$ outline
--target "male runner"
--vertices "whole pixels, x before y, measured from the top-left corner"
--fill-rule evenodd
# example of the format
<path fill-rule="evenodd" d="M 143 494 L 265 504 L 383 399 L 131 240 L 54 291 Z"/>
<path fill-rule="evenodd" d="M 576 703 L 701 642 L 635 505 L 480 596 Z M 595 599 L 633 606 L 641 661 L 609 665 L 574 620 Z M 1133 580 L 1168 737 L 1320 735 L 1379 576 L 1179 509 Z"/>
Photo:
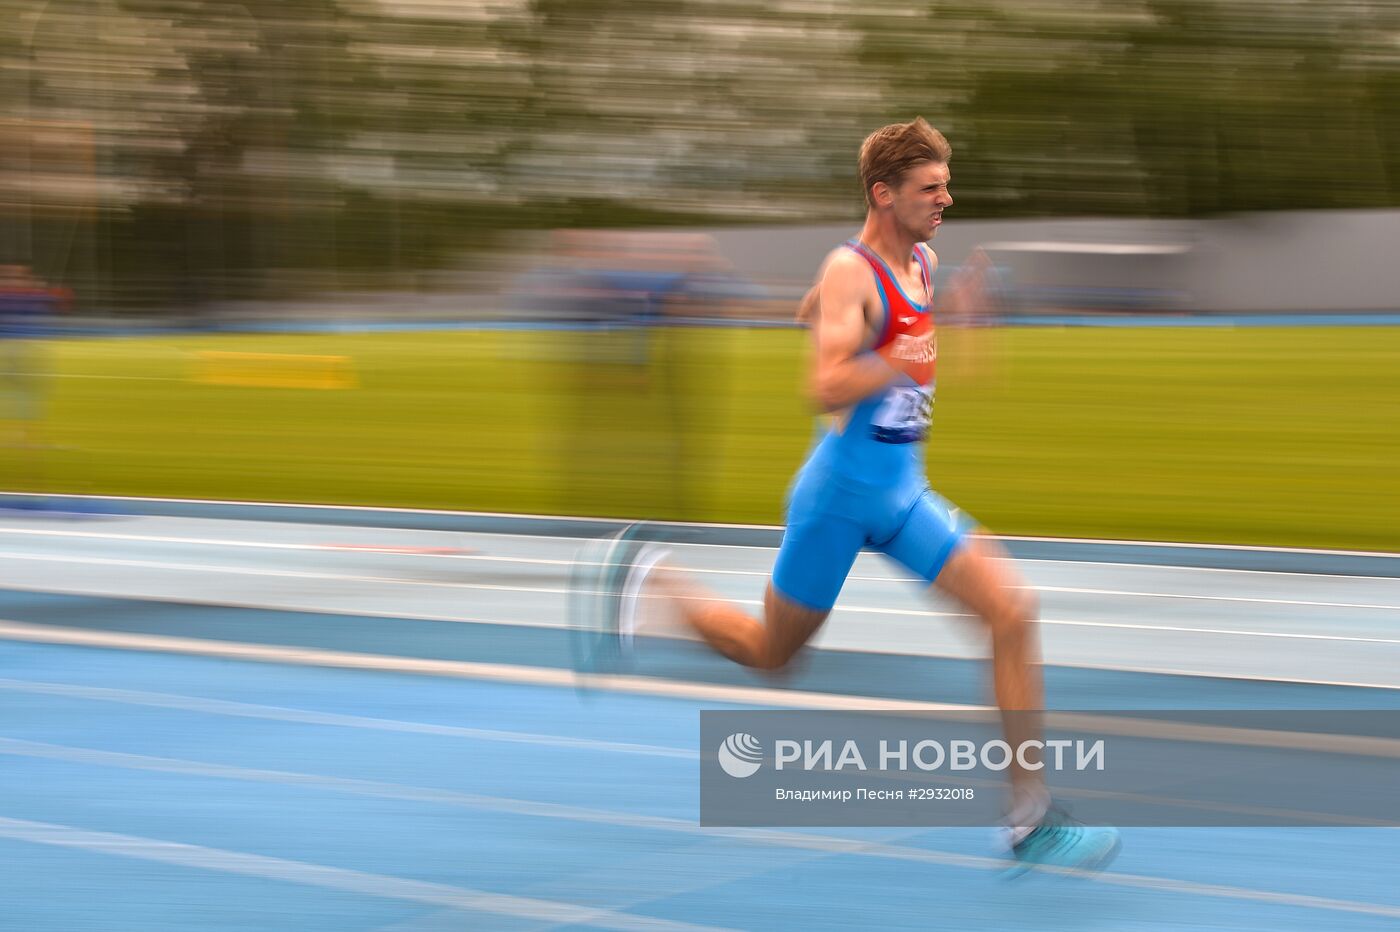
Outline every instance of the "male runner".
<path fill-rule="evenodd" d="M 927 246 L 953 202 L 949 192 L 951 146 L 922 118 L 877 129 L 862 144 L 858 163 L 868 209 L 861 235 L 830 252 L 800 314 L 811 322 L 816 348 L 810 383 L 811 395 L 831 417 L 831 424 L 798 475 L 790 493 L 788 523 L 759 621 L 669 569 L 653 573 L 662 554 L 625 531 L 612 542 L 593 585 L 623 641 L 630 641 L 636 598 L 645 582 L 672 602 L 685 622 L 720 653 L 751 668 L 781 669 L 824 623 L 860 549 L 874 547 L 963 604 L 981 619 L 991 636 L 994 697 L 1003 713 L 1044 708 L 1034 602 L 1001 548 L 928 487 L 922 446 L 930 425 L 936 356 L 931 289 L 938 258 Z M 1008 825 L 1012 850 L 1022 865 L 1098 869 L 1118 853 L 1117 830 L 1082 826 L 1052 806 L 1039 772 L 1012 765 Z M 1040 736 L 1032 715 L 1003 715 L 1006 739 L 1014 747 Z"/>

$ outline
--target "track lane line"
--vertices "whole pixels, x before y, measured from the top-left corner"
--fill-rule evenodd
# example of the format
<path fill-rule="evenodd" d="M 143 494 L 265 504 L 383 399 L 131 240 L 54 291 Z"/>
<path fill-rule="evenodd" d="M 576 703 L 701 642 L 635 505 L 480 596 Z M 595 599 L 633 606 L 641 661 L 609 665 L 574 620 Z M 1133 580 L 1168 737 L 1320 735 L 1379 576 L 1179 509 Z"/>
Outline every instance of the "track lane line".
<path fill-rule="evenodd" d="M 642 932 L 713 932 L 718 928 L 647 917 L 565 902 L 485 892 L 457 886 L 390 876 L 300 861 L 117 833 L 94 831 L 66 825 L 18 819 L 0 816 L 0 838 L 74 849 L 201 870 L 240 875 L 409 902 L 555 923 L 590 925 L 609 929 Z"/>
<path fill-rule="evenodd" d="M 278 771 L 256 770 L 172 759 L 4 740 L 0 741 L 0 753 L 23 753 L 78 762 L 224 778 L 286 783 L 410 801 L 452 804 L 524 816 L 550 818 L 691 835 L 839 855 L 862 857 L 980 870 L 1003 871 L 1013 864 L 1005 859 L 836 836 L 755 828 L 708 828 L 686 820 L 417 787 Z M 505 896 L 505 903 L 478 904 L 480 897 L 498 895 L 271 858 L 40 823 L 0 818 L 0 836 L 233 872 L 450 906 L 538 918 L 529 910 L 586 909 L 568 904 Z M 1064 868 L 1042 868 L 1042 872 L 1084 878 L 1097 883 L 1140 890 L 1256 902 L 1336 912 L 1400 918 L 1400 906 L 1193 881 L 1153 875 L 1106 872 L 1091 874 Z M 606 928 L 695 929 L 684 925 L 646 926 L 618 924 Z M 615 922 L 633 922 L 637 918 L 600 909 Z"/>

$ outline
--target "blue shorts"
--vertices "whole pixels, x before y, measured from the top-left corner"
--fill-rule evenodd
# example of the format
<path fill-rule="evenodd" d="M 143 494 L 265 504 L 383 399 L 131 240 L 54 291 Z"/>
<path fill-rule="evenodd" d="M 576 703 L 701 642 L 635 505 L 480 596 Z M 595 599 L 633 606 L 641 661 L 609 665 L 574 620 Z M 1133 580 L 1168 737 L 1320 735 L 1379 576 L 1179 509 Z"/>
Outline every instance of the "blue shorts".
<path fill-rule="evenodd" d="M 818 462 L 810 462 L 799 474 L 789 497 L 788 522 L 773 575 L 774 589 L 788 600 L 815 610 L 831 610 L 859 551 L 866 547 L 880 551 L 931 584 L 937 578 L 948 558 L 976 523 L 928 487 L 922 476 L 911 475 L 892 485 L 877 487 L 851 481 L 834 473 Z"/>

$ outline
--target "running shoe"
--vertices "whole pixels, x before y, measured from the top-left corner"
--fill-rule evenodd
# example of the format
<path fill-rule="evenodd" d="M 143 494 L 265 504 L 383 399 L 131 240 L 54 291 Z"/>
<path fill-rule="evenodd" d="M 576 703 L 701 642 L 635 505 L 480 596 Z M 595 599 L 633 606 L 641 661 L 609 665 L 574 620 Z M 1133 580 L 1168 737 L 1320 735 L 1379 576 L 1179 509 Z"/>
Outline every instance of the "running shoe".
<path fill-rule="evenodd" d="M 1117 829 L 1110 827 L 1091 827 L 1071 817 L 1063 808 L 1052 805 L 1037 826 L 1011 848 L 1017 863 L 1008 873 L 1012 876 L 1018 876 L 1032 870 L 1047 870 L 1051 872 L 1094 873 L 1108 866 L 1121 850 L 1121 837 Z"/>
<path fill-rule="evenodd" d="M 568 597 L 569 621 L 577 671 L 581 674 L 600 674 L 622 672 L 631 667 L 637 623 L 637 604 L 647 578 L 668 551 L 643 537 L 644 526 L 633 524 L 612 535 L 589 543 L 581 549 L 572 571 Z"/>

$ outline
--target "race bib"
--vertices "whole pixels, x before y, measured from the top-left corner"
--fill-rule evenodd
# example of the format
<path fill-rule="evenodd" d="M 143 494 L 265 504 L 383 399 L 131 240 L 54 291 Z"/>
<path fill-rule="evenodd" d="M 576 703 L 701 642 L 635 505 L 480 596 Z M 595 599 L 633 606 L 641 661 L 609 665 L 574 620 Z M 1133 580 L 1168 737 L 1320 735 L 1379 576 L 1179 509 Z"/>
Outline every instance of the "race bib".
<path fill-rule="evenodd" d="M 880 442 L 900 444 L 923 441 L 926 437 L 930 428 L 933 397 L 933 385 L 925 386 L 895 386 L 889 389 L 885 398 L 872 416 L 872 431 L 874 439 Z"/>

